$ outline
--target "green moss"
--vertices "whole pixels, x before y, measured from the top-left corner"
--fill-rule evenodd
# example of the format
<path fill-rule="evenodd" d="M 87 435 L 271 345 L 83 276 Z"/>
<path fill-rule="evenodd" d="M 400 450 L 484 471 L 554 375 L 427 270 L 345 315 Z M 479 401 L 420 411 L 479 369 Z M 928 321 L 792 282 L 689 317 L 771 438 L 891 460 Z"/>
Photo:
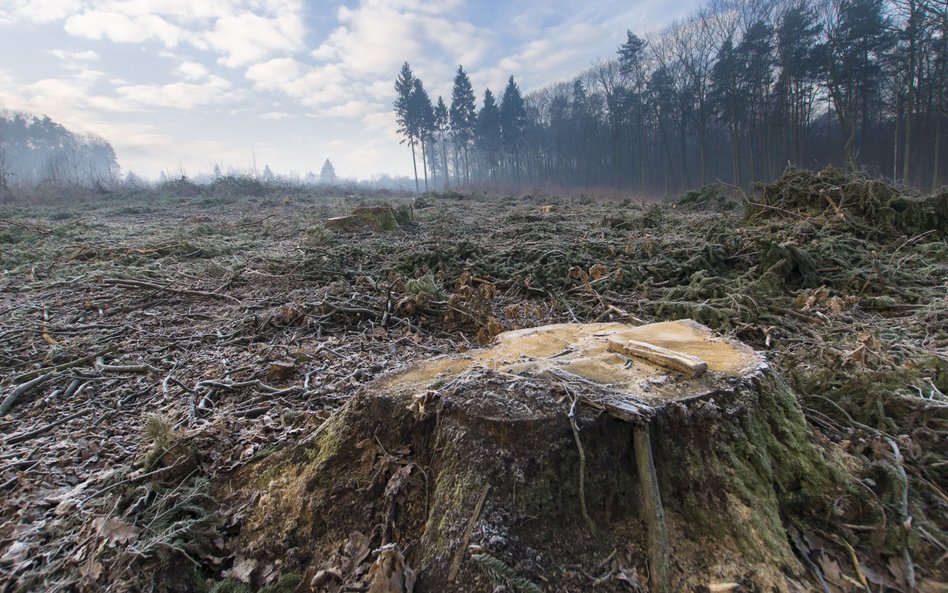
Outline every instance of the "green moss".
<path fill-rule="evenodd" d="M 326 464 L 333 457 L 341 451 L 344 440 L 343 431 L 345 427 L 344 414 L 326 420 L 327 424 L 318 429 L 320 433 L 314 441 L 299 449 L 293 458 L 280 459 L 262 471 L 255 482 L 258 488 L 265 488 L 269 483 L 290 471 L 295 473 L 304 472 L 313 473 L 308 470 L 297 466 L 304 464 L 313 468 Z M 273 451 L 261 452 L 264 458 L 269 457 Z"/>
<path fill-rule="evenodd" d="M 214 584 L 209 588 L 209 593 L 251 593 L 250 585 L 231 578 L 227 578 Z"/>
<path fill-rule="evenodd" d="M 295 573 L 288 573 L 280 576 L 276 583 L 260 589 L 257 593 L 293 593 L 302 580 L 302 575 Z"/>

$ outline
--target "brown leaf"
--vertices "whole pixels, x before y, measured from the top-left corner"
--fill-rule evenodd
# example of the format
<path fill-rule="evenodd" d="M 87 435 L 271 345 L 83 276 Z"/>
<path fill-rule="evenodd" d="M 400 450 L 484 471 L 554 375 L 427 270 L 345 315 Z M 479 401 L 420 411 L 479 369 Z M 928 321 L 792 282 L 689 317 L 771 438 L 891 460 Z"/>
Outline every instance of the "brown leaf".
<path fill-rule="evenodd" d="M 594 264 L 589 270 L 589 276 L 595 281 L 600 279 L 608 275 L 609 271 L 605 265 L 601 264 Z"/>
<path fill-rule="evenodd" d="M 354 532 L 350 534 L 349 539 L 345 544 L 343 552 L 348 558 L 347 572 L 351 572 L 367 558 L 370 552 L 369 539 L 365 535 L 360 532 Z"/>
<path fill-rule="evenodd" d="M 0 559 L 0 562 L 14 564 L 18 564 L 22 562 L 28 557 L 33 546 L 33 544 L 19 541 L 15 541 L 6 551 Z"/>
<path fill-rule="evenodd" d="M 404 558 L 394 545 L 389 545 L 382 548 L 376 560 L 369 573 L 370 583 L 367 593 L 413 593 L 416 577 L 415 572 L 405 564 Z"/>
<path fill-rule="evenodd" d="M 393 473 L 386 486 L 384 493 L 385 498 L 396 496 L 401 490 L 407 481 L 414 466 L 413 464 L 407 464 L 400 467 Z"/>
<path fill-rule="evenodd" d="M 118 518 L 112 517 L 98 517 L 95 522 L 97 533 L 100 536 L 106 538 L 110 546 L 114 546 L 116 543 L 123 544 L 134 542 L 137 538 L 139 531 L 136 527 Z"/>
<path fill-rule="evenodd" d="M 257 566 L 257 562 L 250 558 L 238 557 L 235 561 L 233 566 L 230 570 L 225 571 L 225 575 L 245 583 L 250 583 L 252 574 Z"/>

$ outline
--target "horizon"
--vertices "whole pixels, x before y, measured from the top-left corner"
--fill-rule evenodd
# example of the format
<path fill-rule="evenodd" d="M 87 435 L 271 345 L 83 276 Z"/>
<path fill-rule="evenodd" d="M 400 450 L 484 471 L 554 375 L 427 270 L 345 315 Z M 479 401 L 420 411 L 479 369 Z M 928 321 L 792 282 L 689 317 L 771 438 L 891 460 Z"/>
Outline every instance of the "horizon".
<path fill-rule="evenodd" d="M 74 132 L 98 135 L 114 146 L 122 172 L 156 180 L 160 174 L 198 176 L 214 170 L 261 171 L 267 164 L 276 175 L 315 173 L 328 157 L 341 179 L 368 180 L 381 175 L 404 177 L 413 174 L 409 149 L 399 144 L 392 104 L 399 65 L 407 60 L 432 94 L 450 99 L 451 77 L 459 64 L 470 74 L 479 102 L 486 87 L 497 93 L 512 74 L 526 95 L 556 82 L 572 80 L 597 59 L 613 56 L 627 29 L 646 34 L 692 12 L 700 2 L 677 3 L 673 10 L 654 0 L 625 4 L 612 0 L 590 3 L 581 11 L 565 11 L 566 3 L 492 2 L 401 0 L 363 0 L 334 3 L 320 10 L 297 0 L 196 2 L 185 6 L 162 2 L 124 3 L 111 0 L 26 0 L 0 12 L 0 51 L 25 58 L 0 67 L 0 108 L 41 117 L 45 115 Z"/>

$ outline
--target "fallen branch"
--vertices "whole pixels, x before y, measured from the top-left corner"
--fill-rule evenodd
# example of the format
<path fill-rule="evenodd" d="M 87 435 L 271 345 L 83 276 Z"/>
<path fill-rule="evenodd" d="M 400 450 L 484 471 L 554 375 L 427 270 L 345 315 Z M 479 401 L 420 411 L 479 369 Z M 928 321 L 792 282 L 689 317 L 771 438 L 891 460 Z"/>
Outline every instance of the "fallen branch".
<path fill-rule="evenodd" d="M 4 440 L 2 443 L 5 446 L 22 443 L 42 435 L 61 425 L 66 423 L 86 413 L 86 410 L 82 410 L 73 414 L 55 421 L 37 429 L 24 433 L 13 435 Z"/>
<path fill-rule="evenodd" d="M 585 454 L 579 434 L 579 430 L 576 418 L 576 406 L 578 399 L 575 395 L 571 394 L 567 387 L 563 385 L 564 388 L 571 397 L 572 401 L 568 415 L 578 452 L 579 458 L 579 480 L 578 485 L 579 491 L 581 512 L 591 532 L 595 535 L 596 531 L 595 525 L 588 513 L 587 509 L 585 493 L 585 471 L 586 459 Z"/>
<path fill-rule="evenodd" d="M 50 373 L 75 367 L 94 361 L 98 358 L 113 351 L 116 346 L 109 346 L 109 347 L 93 354 L 65 363 L 53 366 L 38 369 L 24 373 L 14 378 L 13 382 L 17 383 L 31 379 L 44 373 Z M 67 390 L 66 398 L 69 395 Z"/>
<path fill-rule="evenodd" d="M 156 374 L 161 372 L 161 370 L 148 364 L 132 365 L 113 365 L 104 364 L 100 365 L 97 365 L 96 369 L 101 372 L 106 373 L 139 373 L 137 374 L 154 373 Z"/>
<path fill-rule="evenodd" d="M 452 584 L 456 580 L 464 553 L 468 548 L 473 529 L 477 522 L 490 487 L 489 481 L 484 487 L 472 513 L 462 539 L 461 545 L 455 555 L 448 576 L 448 582 Z"/>
<path fill-rule="evenodd" d="M 644 342 L 632 340 L 623 341 L 609 340 L 608 351 L 631 357 L 643 358 L 656 365 L 679 372 L 690 378 L 696 378 L 702 375 L 707 369 L 707 362 L 697 357 Z"/>
<path fill-rule="evenodd" d="M 19 398 L 24 394 L 48 381 L 51 377 L 51 373 L 47 373 L 20 385 L 13 389 L 0 404 L 0 416 L 4 416 L 9 411 Z"/>
<path fill-rule="evenodd" d="M 633 439 L 635 458 L 642 494 L 643 509 L 647 526 L 649 544 L 648 548 L 649 570 L 649 590 L 655 593 L 670 593 L 669 570 L 669 547 L 664 513 L 652 453 L 649 428 L 647 424 L 636 424 L 633 428 Z"/>
<path fill-rule="evenodd" d="M 179 288 L 172 288 L 171 283 L 163 285 L 151 282 L 140 280 L 111 278 L 102 280 L 104 284 L 117 286 L 125 288 L 144 288 L 159 291 L 169 290 L 174 293 L 213 298 L 225 300 L 232 302 L 239 305 L 244 305 L 241 301 L 229 295 L 199 290 Z"/>

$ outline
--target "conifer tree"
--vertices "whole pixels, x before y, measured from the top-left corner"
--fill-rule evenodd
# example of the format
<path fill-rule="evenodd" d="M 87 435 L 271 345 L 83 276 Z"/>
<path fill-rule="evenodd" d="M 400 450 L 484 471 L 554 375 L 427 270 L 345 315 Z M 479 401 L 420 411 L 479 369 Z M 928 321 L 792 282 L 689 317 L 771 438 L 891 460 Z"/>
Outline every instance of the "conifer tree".
<path fill-rule="evenodd" d="M 420 79 L 414 78 L 409 108 L 409 117 L 414 128 L 416 139 L 421 143 L 425 188 L 427 192 L 429 188 L 428 177 L 428 164 L 426 151 L 429 145 L 429 141 L 433 135 L 435 126 L 433 107 L 429 96 Z"/>
<path fill-rule="evenodd" d="M 415 151 L 415 145 L 417 138 L 417 129 L 413 111 L 413 102 L 412 98 L 415 85 L 415 77 L 409 65 L 406 61 L 402 66 L 395 83 L 396 98 L 393 105 L 396 116 L 396 122 L 398 126 L 397 132 L 405 137 L 400 143 L 408 143 L 411 148 L 416 189 L 416 192 L 420 191 L 417 169 L 417 163 Z"/>
<path fill-rule="evenodd" d="M 439 94 L 434 112 L 434 121 L 435 129 L 439 135 L 439 141 L 442 152 L 442 163 L 445 180 L 444 185 L 446 189 L 449 181 L 448 170 L 448 164 L 445 140 L 444 134 L 449 130 L 449 112 L 443 99 Z"/>
<path fill-rule="evenodd" d="M 485 158 L 485 167 L 490 176 L 492 181 L 496 183 L 497 158 L 502 143 L 500 113 L 493 94 L 490 89 L 486 89 L 484 94 L 483 105 L 477 115 L 477 126 L 476 131 L 478 146 Z"/>
<path fill-rule="evenodd" d="M 470 144 L 474 139 L 477 122 L 476 111 L 476 99 L 471 82 L 463 67 L 459 65 L 454 81 L 450 111 L 450 123 L 455 149 L 455 161 L 456 181 L 460 184 L 459 171 L 457 160 L 459 150 L 464 156 L 465 181 L 470 182 L 469 159 L 469 152 Z"/>
<path fill-rule="evenodd" d="M 337 178 L 336 173 L 333 165 L 329 159 L 327 158 L 322 166 L 319 178 L 321 183 L 329 185 L 335 185 Z"/>
<path fill-rule="evenodd" d="M 519 151 L 527 123 L 527 116 L 524 101 L 519 88 L 515 82 L 514 77 L 510 76 L 502 98 L 500 109 L 500 123 L 502 144 L 506 153 L 512 155 L 515 176 L 518 188 L 520 184 L 520 156 Z"/>

